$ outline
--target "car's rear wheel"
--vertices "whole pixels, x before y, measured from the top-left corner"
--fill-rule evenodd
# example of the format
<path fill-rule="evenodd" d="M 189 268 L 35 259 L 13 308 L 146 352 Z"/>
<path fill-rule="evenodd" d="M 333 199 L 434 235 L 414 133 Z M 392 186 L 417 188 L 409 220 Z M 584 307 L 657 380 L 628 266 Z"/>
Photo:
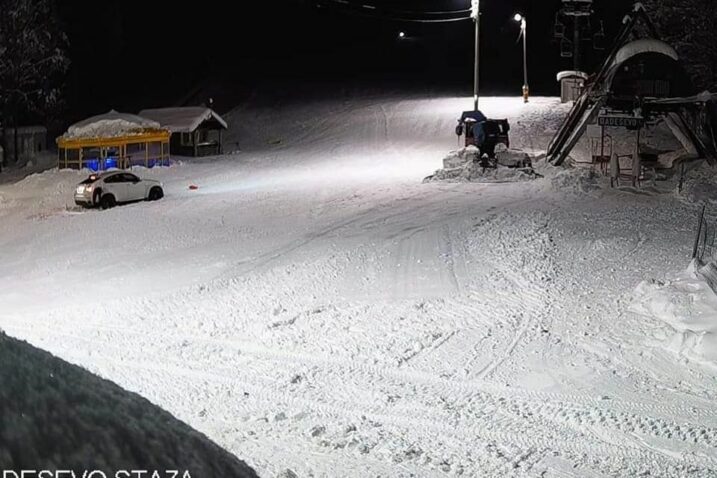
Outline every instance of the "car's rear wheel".
<path fill-rule="evenodd" d="M 100 207 L 103 209 L 108 209 L 112 208 L 116 206 L 116 201 L 115 197 L 111 194 L 106 194 L 101 197 L 100 202 Z"/>
<path fill-rule="evenodd" d="M 162 188 L 158 187 L 153 187 L 150 191 L 148 198 L 149 201 L 156 201 L 162 199 L 164 195 Z"/>

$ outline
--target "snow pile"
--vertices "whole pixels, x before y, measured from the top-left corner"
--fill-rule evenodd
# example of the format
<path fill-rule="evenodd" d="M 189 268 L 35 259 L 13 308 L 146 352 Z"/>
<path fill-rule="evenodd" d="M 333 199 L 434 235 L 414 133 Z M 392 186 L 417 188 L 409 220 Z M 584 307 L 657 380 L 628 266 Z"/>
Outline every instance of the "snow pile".
<path fill-rule="evenodd" d="M 707 163 L 703 161 L 685 165 L 686 171 L 684 177 L 681 194 L 685 198 L 690 202 L 697 203 L 708 201 L 709 202 L 717 202 L 717 171 Z"/>
<path fill-rule="evenodd" d="M 160 129 L 161 127 L 158 122 L 139 116 L 125 113 L 120 113 L 112 109 L 110 112 L 92 117 L 77 123 L 69 127 L 63 138 L 68 139 L 97 138 L 103 138 L 125 136 L 140 134 L 149 129 Z"/>
<path fill-rule="evenodd" d="M 187 470 L 192 476 L 209 477 L 257 477 L 256 473 L 248 466 L 168 413 L 135 394 L 127 392 L 110 382 L 101 379 L 80 368 L 0 333 L 0 416 L 4 425 L 0 428 L 0 467 L 7 470 L 40 469 L 104 470 L 110 477 L 118 470 L 163 470 Z"/>
<path fill-rule="evenodd" d="M 710 284 L 717 275 L 717 265 L 711 264 L 698 269 L 694 264 L 675 279 L 663 283 L 655 280 L 645 281 L 638 285 L 634 293 L 634 298 L 630 310 L 640 315 L 657 319 L 668 325 L 674 332 L 665 344 L 668 350 L 697 362 L 717 365 L 717 296 Z"/>
<path fill-rule="evenodd" d="M 556 167 L 544 160 L 540 160 L 535 163 L 536 171 L 550 180 L 551 185 L 554 190 L 566 193 L 585 194 L 601 189 L 601 180 L 603 179 L 600 174 L 591 168 L 575 167 L 568 166 L 560 167 Z"/>
<path fill-rule="evenodd" d="M 530 156 L 522 150 L 510 149 L 501 144 L 496 147 L 496 159 L 497 163 L 503 166 L 517 168 L 530 167 L 532 164 Z"/>
<path fill-rule="evenodd" d="M 450 153 L 443 161 L 444 167 L 425 179 L 424 183 L 437 182 L 470 182 L 487 183 L 528 181 L 536 178 L 536 174 L 528 167 L 509 167 L 506 165 L 515 166 L 530 164 L 530 157 L 522 151 L 510 150 L 499 151 L 496 155 L 498 163 L 497 167 L 485 167 L 481 164 L 479 151 L 475 146 L 470 146 Z"/>

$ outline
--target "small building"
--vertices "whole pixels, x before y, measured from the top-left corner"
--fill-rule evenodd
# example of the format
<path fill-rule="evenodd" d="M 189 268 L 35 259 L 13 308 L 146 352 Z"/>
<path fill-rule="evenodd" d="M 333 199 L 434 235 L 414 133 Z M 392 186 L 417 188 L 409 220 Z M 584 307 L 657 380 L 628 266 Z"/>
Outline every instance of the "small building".
<path fill-rule="evenodd" d="M 17 161 L 23 163 L 35 159 L 40 154 L 47 149 L 47 129 L 43 126 L 27 126 L 17 128 L 17 141 L 15 137 L 16 133 L 15 128 L 8 128 L 4 131 L 6 143 L 5 157 L 8 161 L 13 162 L 17 159 Z M 14 148 L 17 143 L 17 156 Z"/>
<path fill-rule="evenodd" d="M 647 98 L 654 99 L 682 97 L 690 96 L 697 93 L 680 60 L 678 54 L 674 48 L 666 43 L 657 39 L 645 38 L 630 42 L 618 50 L 612 63 L 607 71 L 607 79 L 610 83 L 610 97 L 609 106 L 627 111 L 634 108 L 635 98 Z"/>
<path fill-rule="evenodd" d="M 211 108 L 199 106 L 200 107 L 176 107 L 170 108 L 148 109 L 141 111 L 139 115 L 159 123 L 161 127 L 170 131 L 172 135 L 170 145 L 172 154 L 184 156 L 203 156 L 223 154 L 222 134 L 228 127 L 227 123 Z"/>
<path fill-rule="evenodd" d="M 58 167 L 80 169 L 87 168 L 94 171 L 100 171 L 113 168 L 127 169 L 133 166 L 151 167 L 169 165 L 170 157 L 170 132 L 154 121 L 134 115 L 113 111 L 89 118 L 71 126 L 65 134 L 56 140 L 58 147 Z"/>
<path fill-rule="evenodd" d="M 580 71 L 563 71 L 557 74 L 557 80 L 560 84 L 561 88 L 561 99 L 562 103 L 566 103 L 577 100 L 582 93 L 584 85 L 589 76 L 585 73 Z"/>

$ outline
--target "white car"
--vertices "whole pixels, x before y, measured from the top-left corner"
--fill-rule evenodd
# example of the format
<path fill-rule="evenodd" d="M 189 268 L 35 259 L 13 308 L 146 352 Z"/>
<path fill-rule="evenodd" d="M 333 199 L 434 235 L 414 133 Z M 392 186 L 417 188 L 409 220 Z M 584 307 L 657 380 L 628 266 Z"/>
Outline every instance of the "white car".
<path fill-rule="evenodd" d="M 158 180 L 142 179 L 131 173 L 123 171 L 113 171 L 100 174 L 93 174 L 77 186 L 74 197 L 76 204 L 87 207 L 99 206 L 103 209 L 111 208 L 118 204 L 146 200 L 153 201 L 161 199 L 164 195 L 163 186 Z"/>

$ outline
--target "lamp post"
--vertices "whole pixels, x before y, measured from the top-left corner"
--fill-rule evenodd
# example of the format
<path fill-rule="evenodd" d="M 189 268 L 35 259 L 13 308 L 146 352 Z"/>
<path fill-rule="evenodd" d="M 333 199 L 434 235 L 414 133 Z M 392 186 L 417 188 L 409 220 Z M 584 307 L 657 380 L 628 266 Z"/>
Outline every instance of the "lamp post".
<path fill-rule="evenodd" d="M 475 52 L 474 75 L 474 111 L 479 111 L 479 97 L 480 75 L 480 64 L 479 60 L 480 44 L 480 0 L 472 0 L 471 7 L 471 16 L 475 23 Z"/>
<path fill-rule="evenodd" d="M 529 91 L 528 76 L 527 53 L 527 22 L 526 17 L 520 14 L 516 14 L 514 17 L 515 21 L 520 23 L 521 27 L 521 34 L 523 38 L 523 63 L 524 81 L 522 89 L 523 97 L 525 103 L 529 103 Z"/>

